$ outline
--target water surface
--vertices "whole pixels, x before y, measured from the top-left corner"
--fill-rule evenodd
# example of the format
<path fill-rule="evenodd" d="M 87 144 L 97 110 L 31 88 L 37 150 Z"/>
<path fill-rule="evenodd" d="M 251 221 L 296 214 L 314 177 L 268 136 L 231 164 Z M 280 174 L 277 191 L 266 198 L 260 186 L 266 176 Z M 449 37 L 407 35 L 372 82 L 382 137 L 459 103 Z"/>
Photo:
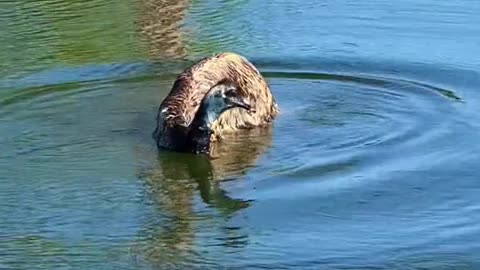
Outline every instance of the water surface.
<path fill-rule="evenodd" d="M 71 2 L 71 1 L 9 1 L 0 3 L 0 144 L 0 269 L 243 269 L 247 267 L 269 269 L 474 269 L 480 267 L 480 202 L 479 195 L 480 133 L 480 64 L 477 47 L 480 42 L 480 4 L 475 1 L 301 1 L 174 1 L 140 0 Z M 199 58 L 221 51 L 233 51 L 248 57 L 266 77 L 282 111 L 270 128 L 247 132 L 225 144 L 222 156 L 213 160 L 181 153 L 158 152 L 150 135 L 154 128 L 156 111 L 179 72 Z"/>

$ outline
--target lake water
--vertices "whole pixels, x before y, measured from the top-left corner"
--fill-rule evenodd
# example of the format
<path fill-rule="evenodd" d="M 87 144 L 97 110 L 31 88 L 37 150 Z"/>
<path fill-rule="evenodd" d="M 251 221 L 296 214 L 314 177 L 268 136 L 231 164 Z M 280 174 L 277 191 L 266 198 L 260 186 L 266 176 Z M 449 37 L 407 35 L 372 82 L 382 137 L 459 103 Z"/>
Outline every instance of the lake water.
<path fill-rule="evenodd" d="M 0 3 L 0 228 L 0 269 L 447 269 L 480 269 L 480 142 L 480 2 L 472 0 L 446 1 L 421 0 L 317 1 L 226 1 L 140 0 L 102 1 L 26 0 Z M 158 152 L 150 135 L 155 126 L 156 111 L 179 72 L 200 58 L 221 51 L 234 51 L 247 57 L 265 75 L 282 111 L 269 129 L 247 133 L 231 141 L 220 158 L 213 160 L 181 153 Z"/>

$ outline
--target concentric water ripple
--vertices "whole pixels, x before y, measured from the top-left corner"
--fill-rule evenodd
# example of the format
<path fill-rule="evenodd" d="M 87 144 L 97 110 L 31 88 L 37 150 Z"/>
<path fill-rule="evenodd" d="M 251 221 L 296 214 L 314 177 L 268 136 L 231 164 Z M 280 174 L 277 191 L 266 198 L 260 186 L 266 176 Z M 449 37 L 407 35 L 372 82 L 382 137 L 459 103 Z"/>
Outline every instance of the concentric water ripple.
<path fill-rule="evenodd" d="M 383 77 L 317 73 L 267 73 L 270 77 L 282 108 L 281 116 L 275 124 L 275 132 L 282 135 L 274 138 L 274 149 L 286 148 L 291 150 L 272 156 L 277 162 L 271 169 L 275 176 L 271 180 L 273 185 L 277 185 L 277 177 L 287 176 L 297 179 L 306 178 L 317 179 L 324 174 L 348 172 L 358 176 L 363 174 L 362 170 L 374 170 L 381 166 L 396 166 L 408 160 L 412 161 L 409 166 L 424 166 L 420 161 L 431 155 L 448 155 L 451 150 L 445 142 L 449 140 L 453 131 L 463 124 L 457 119 L 458 113 L 455 104 L 462 101 L 449 91 L 421 82 Z M 443 163 L 442 159 L 429 160 L 429 166 Z M 282 167 L 278 164 L 289 164 Z"/>
<path fill-rule="evenodd" d="M 291 150 L 276 156 L 277 160 L 286 160 L 289 165 L 285 169 L 280 166 L 272 170 L 299 176 L 318 167 L 343 167 L 334 165 L 362 162 L 372 160 L 389 162 L 396 155 L 407 155 L 414 147 L 433 148 L 437 151 L 444 151 L 443 147 L 436 147 L 444 140 L 448 140 L 448 133 L 457 125 L 462 125 L 454 118 L 458 115 L 454 104 L 462 101 L 452 91 L 433 86 L 423 82 L 364 74 L 320 73 L 296 71 L 280 71 L 270 72 L 266 70 L 265 75 L 269 80 L 283 111 L 275 123 L 274 133 L 282 136 L 274 136 L 275 143 L 274 147 L 287 147 Z M 114 130 L 128 130 L 129 126 L 115 127 L 111 124 L 112 119 L 117 119 L 123 114 L 142 115 L 145 124 L 149 125 L 146 108 L 153 110 L 157 104 L 153 101 L 147 106 L 137 103 L 132 110 L 131 104 L 117 103 L 109 98 L 117 84 L 122 85 L 122 80 L 118 83 L 114 80 L 109 80 L 78 83 L 68 83 L 28 89 L 23 89 L 16 94 L 2 97 L 0 114 L 7 120 L 33 122 L 43 121 L 41 128 L 24 129 L 23 133 L 42 134 L 36 136 L 46 142 L 50 138 L 59 137 L 58 143 L 52 142 L 42 145 L 42 141 L 33 141 L 32 147 L 20 141 L 21 148 L 14 151 L 19 154 L 52 149 L 63 146 L 82 144 L 90 139 L 90 144 L 111 135 L 94 136 L 102 129 L 108 133 Z M 140 90 L 147 94 L 142 98 L 128 90 L 119 92 L 125 96 L 136 96 L 143 101 L 156 94 L 155 88 Z M 145 135 L 150 131 L 147 126 L 130 126 L 131 130 Z M 85 139 L 67 139 L 78 135 L 79 130 L 92 135 Z M 166 81 L 164 91 L 166 93 L 170 84 Z M 96 119 L 97 125 L 91 125 L 91 119 Z M 16 140 L 24 140 L 28 137 L 24 135 Z M 89 158 L 88 151 L 81 154 Z M 123 68 L 112 67 L 123 72 Z"/>

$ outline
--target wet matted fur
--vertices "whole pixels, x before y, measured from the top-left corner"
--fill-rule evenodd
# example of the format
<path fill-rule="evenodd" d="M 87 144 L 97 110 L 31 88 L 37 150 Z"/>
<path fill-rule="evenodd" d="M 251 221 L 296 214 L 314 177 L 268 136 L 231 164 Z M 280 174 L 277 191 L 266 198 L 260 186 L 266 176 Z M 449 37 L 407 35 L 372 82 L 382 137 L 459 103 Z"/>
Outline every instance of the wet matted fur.
<path fill-rule="evenodd" d="M 237 85 L 241 94 L 249 100 L 256 112 L 249 112 L 240 108 L 231 109 L 223 113 L 212 125 L 212 141 L 222 137 L 222 133 L 240 129 L 244 129 L 268 125 L 275 117 L 279 110 L 276 102 L 265 79 L 257 69 L 243 56 L 230 52 L 226 52 L 203 58 L 186 69 L 177 77 L 170 92 L 162 102 L 158 110 L 157 125 L 153 135 L 158 147 L 176 150 L 180 150 L 184 148 L 188 131 L 203 98 L 212 87 L 222 81 L 232 81 Z"/>

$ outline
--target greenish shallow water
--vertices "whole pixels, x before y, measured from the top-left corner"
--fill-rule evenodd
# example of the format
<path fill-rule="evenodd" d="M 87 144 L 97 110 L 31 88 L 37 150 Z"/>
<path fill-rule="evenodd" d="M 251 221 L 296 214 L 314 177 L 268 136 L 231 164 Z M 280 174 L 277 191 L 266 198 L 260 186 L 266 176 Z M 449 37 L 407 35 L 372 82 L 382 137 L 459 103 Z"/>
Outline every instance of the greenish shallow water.
<path fill-rule="evenodd" d="M 480 162 L 480 59 L 477 52 L 480 41 L 480 4 L 476 1 L 280 1 L 160 1 L 156 0 L 88 1 L 17 1 L 0 3 L 0 185 L 0 269 L 476 269 L 480 267 L 480 174 L 476 171 Z M 232 140 L 219 159 L 212 160 L 180 153 L 158 152 L 150 135 L 154 128 L 156 108 L 170 89 L 176 75 L 198 58 L 220 51 L 235 51 L 248 57 L 266 76 L 282 110 L 270 129 L 256 131 Z"/>

